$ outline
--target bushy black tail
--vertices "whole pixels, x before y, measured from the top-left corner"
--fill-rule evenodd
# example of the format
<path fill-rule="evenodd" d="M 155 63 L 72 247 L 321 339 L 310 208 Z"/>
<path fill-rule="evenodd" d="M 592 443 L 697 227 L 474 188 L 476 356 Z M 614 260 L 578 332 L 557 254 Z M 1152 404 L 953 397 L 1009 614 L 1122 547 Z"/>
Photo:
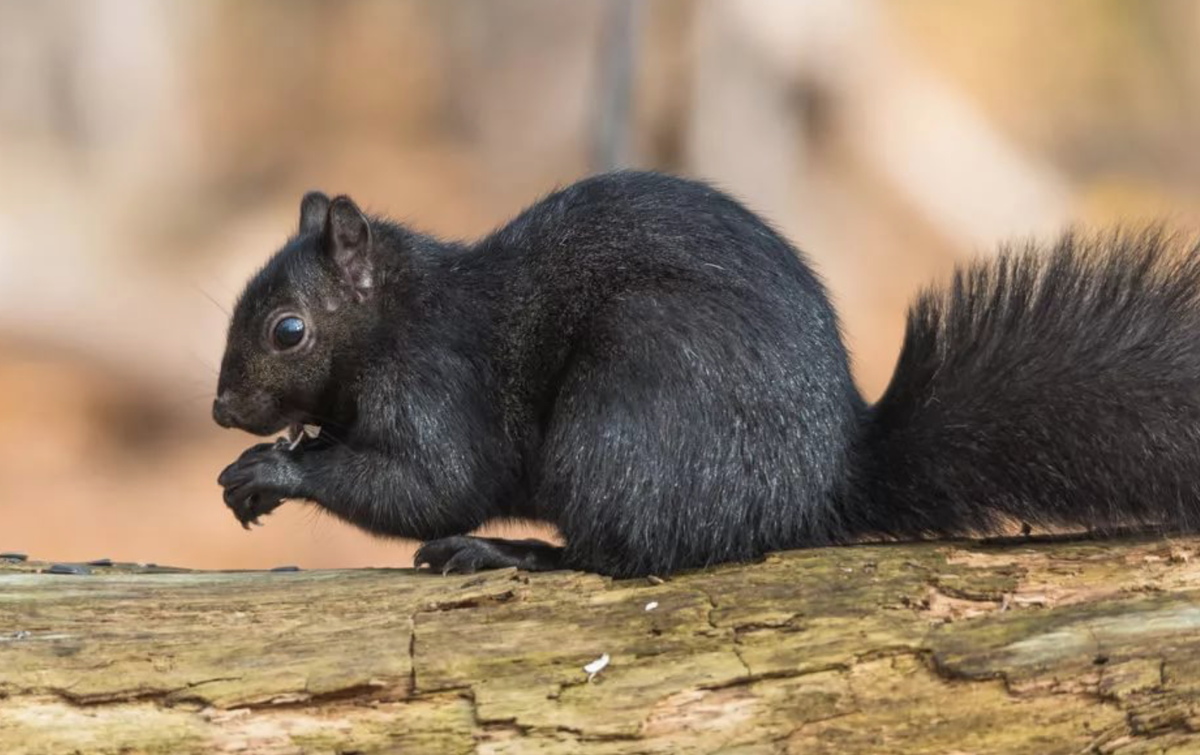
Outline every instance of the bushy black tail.
<path fill-rule="evenodd" d="M 1107 528 L 1135 523 L 1187 529 L 1200 524 L 1200 246 L 1189 246 L 1158 230 L 1087 238 L 1067 234 L 1049 250 L 1028 246 L 958 271 L 949 290 L 927 292 L 913 305 L 895 377 L 872 413 L 868 429 L 863 528 L 879 535 L 906 537 L 993 532 L 1005 524 Z"/>

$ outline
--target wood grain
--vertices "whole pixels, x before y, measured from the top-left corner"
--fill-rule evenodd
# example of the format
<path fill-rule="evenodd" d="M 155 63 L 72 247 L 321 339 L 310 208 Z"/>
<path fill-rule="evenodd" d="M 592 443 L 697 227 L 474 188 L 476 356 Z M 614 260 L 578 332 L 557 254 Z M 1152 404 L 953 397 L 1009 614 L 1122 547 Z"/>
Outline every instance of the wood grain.
<path fill-rule="evenodd" d="M 1080 753 L 1200 752 L 1200 538 L 1170 540 L 966 542 L 862 546 L 782 553 L 754 565 L 724 567 L 668 580 L 617 582 L 581 573 L 526 574 L 507 570 L 472 576 L 444 576 L 408 570 L 277 572 L 193 572 L 122 565 L 94 568 L 89 576 L 50 575 L 44 562 L 0 563 L 0 753 L 148 753 Z M 607 652 L 612 661 L 589 681 L 583 667 Z"/>

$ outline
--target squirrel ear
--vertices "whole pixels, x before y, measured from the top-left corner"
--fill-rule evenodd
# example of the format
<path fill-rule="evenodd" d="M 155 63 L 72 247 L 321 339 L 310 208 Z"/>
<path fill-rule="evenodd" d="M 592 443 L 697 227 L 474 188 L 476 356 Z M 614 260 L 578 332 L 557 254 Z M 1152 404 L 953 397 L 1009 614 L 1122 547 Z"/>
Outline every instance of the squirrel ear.
<path fill-rule="evenodd" d="M 330 200 L 328 196 L 318 191 L 310 191 L 303 196 L 300 206 L 299 233 L 306 235 L 319 232 L 324 229 L 329 214 Z"/>
<path fill-rule="evenodd" d="M 333 199 L 328 208 L 326 239 L 326 251 L 346 282 L 350 284 L 360 299 L 365 299 L 373 284 L 373 266 L 371 256 L 372 233 L 367 218 L 349 197 L 342 195 Z"/>

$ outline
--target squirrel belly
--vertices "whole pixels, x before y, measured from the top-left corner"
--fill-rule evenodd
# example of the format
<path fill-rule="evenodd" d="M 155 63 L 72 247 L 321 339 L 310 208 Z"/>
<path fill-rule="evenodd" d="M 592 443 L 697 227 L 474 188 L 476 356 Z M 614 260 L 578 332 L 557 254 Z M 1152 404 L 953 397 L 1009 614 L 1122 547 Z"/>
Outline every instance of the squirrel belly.
<path fill-rule="evenodd" d="M 213 414 L 220 424 L 266 435 L 301 423 L 322 425 L 319 439 L 254 446 L 221 474 L 227 505 L 246 524 L 291 498 L 302 498 L 374 533 L 426 540 L 416 560 L 446 572 L 510 566 L 534 569 L 577 568 L 626 577 L 753 559 L 773 550 L 882 537 L 903 538 L 983 533 L 1014 520 L 1044 525 L 1107 526 L 1139 522 L 1188 527 L 1200 514 L 1194 480 L 1200 479 L 1200 345 L 1200 255 L 1155 232 L 1083 240 L 1067 235 L 1050 249 L 1009 252 L 960 272 L 947 291 L 924 294 L 913 307 L 897 372 L 881 401 L 868 407 L 854 386 L 836 316 L 824 289 L 804 257 L 766 223 L 723 192 L 702 183 L 653 173 L 620 172 L 586 179 L 541 200 L 478 243 L 447 243 L 361 211 L 349 198 L 310 193 L 302 203 L 299 231 L 247 286 L 234 311 Z M 561 531 L 565 547 L 467 536 L 490 519 L 549 521 Z"/>

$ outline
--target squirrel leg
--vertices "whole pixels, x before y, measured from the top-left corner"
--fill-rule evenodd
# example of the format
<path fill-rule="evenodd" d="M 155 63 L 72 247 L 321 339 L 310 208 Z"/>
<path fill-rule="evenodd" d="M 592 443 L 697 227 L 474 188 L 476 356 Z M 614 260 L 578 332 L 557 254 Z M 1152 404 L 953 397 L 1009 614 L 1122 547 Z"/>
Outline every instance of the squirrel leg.
<path fill-rule="evenodd" d="M 481 570 L 514 567 L 530 571 L 548 571 L 562 568 L 562 555 L 563 549 L 535 539 L 513 540 L 467 536 L 453 536 L 429 541 L 423 544 L 414 556 L 414 566 L 428 565 L 431 570 L 444 573 L 473 573 Z"/>

